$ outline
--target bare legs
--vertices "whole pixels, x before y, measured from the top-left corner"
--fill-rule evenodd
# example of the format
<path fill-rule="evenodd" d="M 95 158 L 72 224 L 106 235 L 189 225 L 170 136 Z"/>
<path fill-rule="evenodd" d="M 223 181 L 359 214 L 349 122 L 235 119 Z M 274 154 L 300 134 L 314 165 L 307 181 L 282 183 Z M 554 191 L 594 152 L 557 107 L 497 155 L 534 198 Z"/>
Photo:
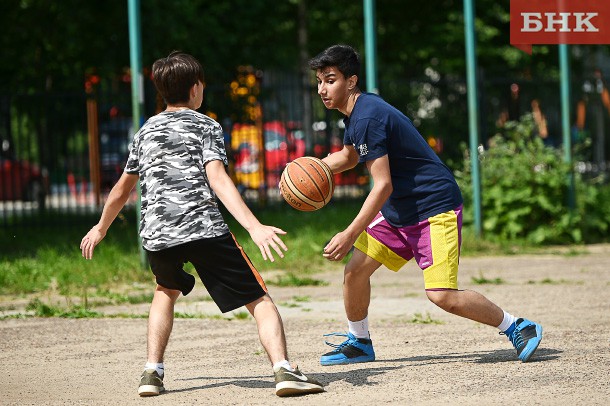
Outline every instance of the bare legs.
<path fill-rule="evenodd" d="M 284 360 L 288 360 L 285 335 L 281 317 L 275 305 L 269 295 L 266 295 L 261 298 L 246 305 L 248 310 L 256 320 L 260 341 L 266 351 L 272 365 Z"/>
<path fill-rule="evenodd" d="M 155 363 L 163 362 L 164 355 L 172 330 L 174 318 L 174 304 L 182 292 L 157 285 L 150 309 L 148 323 L 148 362 Z M 246 307 L 256 320 L 261 343 L 265 349 L 272 364 L 274 364 L 287 358 L 286 341 L 281 317 L 275 305 L 269 296 L 265 296 L 250 303 Z"/>
<path fill-rule="evenodd" d="M 443 291 L 426 291 L 428 299 L 447 312 L 495 327 L 499 326 L 503 320 L 503 310 L 482 295 L 474 291 L 466 290 L 445 290 Z"/>
<path fill-rule="evenodd" d="M 370 278 L 375 271 L 381 266 L 381 263 L 367 256 L 360 250 L 354 249 L 352 257 L 345 268 L 344 275 L 344 283 L 343 288 L 345 309 L 348 320 L 353 321 L 357 321 L 362 320 L 368 316 L 368 308 L 370 304 L 370 297 L 371 293 Z"/>
<path fill-rule="evenodd" d="M 343 289 L 345 310 L 348 320 L 355 321 L 361 320 L 367 317 L 371 291 L 370 278 L 381 264 L 366 255 L 358 249 L 354 249 L 354 253 L 345 268 Z M 466 290 L 444 290 L 440 291 L 426 291 L 428 299 L 444 310 L 453 314 L 495 327 L 501 324 L 503 319 L 503 311 L 496 305 L 477 292 Z"/>
<path fill-rule="evenodd" d="M 159 285 L 157 285 L 150 309 L 148 323 L 148 343 L 147 347 L 148 353 L 148 362 L 157 363 L 163 362 L 164 353 L 172 330 L 174 317 L 174 305 L 181 292 L 178 290 L 167 289 Z"/>

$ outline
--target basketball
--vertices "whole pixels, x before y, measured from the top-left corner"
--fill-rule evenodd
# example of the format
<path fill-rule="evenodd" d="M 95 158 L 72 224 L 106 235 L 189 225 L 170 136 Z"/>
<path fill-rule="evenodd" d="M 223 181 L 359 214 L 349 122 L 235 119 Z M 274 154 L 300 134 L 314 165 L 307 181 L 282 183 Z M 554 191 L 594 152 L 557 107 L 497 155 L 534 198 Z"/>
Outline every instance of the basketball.
<path fill-rule="evenodd" d="M 334 191 L 334 181 L 332 172 L 329 166 L 320 159 L 313 157 L 299 157 L 288 164 L 282 173 L 279 186 L 281 195 L 288 204 L 294 208 L 301 211 L 315 211 L 325 206 L 330 200 Z"/>

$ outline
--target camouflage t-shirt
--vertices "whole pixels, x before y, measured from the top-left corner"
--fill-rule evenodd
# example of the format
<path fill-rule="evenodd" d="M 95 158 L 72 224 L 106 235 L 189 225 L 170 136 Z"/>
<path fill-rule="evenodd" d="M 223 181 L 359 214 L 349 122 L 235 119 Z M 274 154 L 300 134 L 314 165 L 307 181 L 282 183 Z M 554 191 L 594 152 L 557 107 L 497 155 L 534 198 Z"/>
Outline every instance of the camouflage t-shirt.
<path fill-rule="evenodd" d="M 183 110 L 172 112 L 163 112 L 150 118 L 135 135 L 131 145 L 125 172 L 139 175 L 141 191 L 141 214 L 140 233 L 144 248 L 150 251 L 156 251 L 187 242 L 205 238 L 211 238 L 226 234 L 229 230 L 219 210 L 216 197 L 209 184 L 204 168 L 206 163 L 213 160 L 219 160 L 228 165 L 221 126 L 211 118 L 192 110 Z"/>

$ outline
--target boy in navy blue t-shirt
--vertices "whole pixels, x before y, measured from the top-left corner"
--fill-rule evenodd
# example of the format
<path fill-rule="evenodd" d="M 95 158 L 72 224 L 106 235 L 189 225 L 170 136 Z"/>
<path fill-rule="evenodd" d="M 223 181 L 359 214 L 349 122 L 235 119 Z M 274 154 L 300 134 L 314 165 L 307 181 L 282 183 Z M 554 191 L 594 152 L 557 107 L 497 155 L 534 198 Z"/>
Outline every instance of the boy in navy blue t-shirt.
<path fill-rule="evenodd" d="M 373 186 L 360 211 L 349 226 L 331 239 L 324 249 L 324 257 L 332 261 L 342 261 L 353 245 L 354 251 L 344 270 L 344 300 L 349 330 L 348 334 L 332 333 L 326 336 L 340 335 L 348 338 L 339 345 L 328 343 L 336 349 L 321 356 L 321 365 L 332 365 L 374 361 L 375 355 L 369 333 L 368 318 L 371 291 L 370 276 L 382 265 L 396 272 L 413 257 L 423 271 L 426 294 L 430 301 L 448 312 L 498 328 L 513 344 L 521 361 L 527 362 L 538 347 L 542 337 L 542 327 L 532 321 L 509 314 L 477 292 L 458 289 L 457 277 L 461 240 L 462 214 L 462 197 L 458 186 L 450 170 L 441 161 L 405 115 L 375 94 L 362 93 L 358 87 L 359 57 L 352 47 L 344 45 L 333 45 L 308 62 L 311 69 L 316 71 L 319 95 L 327 109 L 336 109 L 346 115 L 343 149 L 323 159 L 335 174 L 350 169 L 360 162 L 365 163 L 373 179 Z"/>

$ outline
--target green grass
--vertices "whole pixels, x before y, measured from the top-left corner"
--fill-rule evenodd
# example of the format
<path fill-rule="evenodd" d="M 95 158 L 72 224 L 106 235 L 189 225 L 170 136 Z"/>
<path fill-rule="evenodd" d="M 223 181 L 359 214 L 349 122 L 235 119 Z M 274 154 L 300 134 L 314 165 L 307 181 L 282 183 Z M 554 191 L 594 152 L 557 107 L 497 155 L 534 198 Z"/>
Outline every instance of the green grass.
<path fill-rule="evenodd" d="M 266 283 L 269 285 L 274 286 L 287 287 L 291 286 L 295 287 L 304 286 L 324 286 L 329 284 L 325 281 L 320 280 L 312 278 L 307 276 L 303 277 L 298 276 L 292 273 L 288 273 L 269 280 Z"/>
<path fill-rule="evenodd" d="M 481 272 L 478 277 L 471 277 L 471 280 L 473 284 L 480 285 L 489 284 L 498 285 L 506 283 L 503 279 L 499 278 L 489 279 L 485 277 Z"/>
<path fill-rule="evenodd" d="M 72 318 L 93 318 L 104 317 L 101 313 L 93 311 L 84 306 L 76 305 L 78 306 L 71 306 L 67 309 L 46 304 L 38 299 L 35 299 L 27 305 L 26 310 L 33 312 L 34 316 L 39 317 L 49 317 Z"/>
<path fill-rule="evenodd" d="M 425 316 L 425 317 L 420 313 L 415 313 L 409 322 L 415 324 L 443 324 L 443 322 L 439 320 L 432 319 L 429 313 L 427 312 Z"/>
<path fill-rule="evenodd" d="M 15 220 L 5 228 L 0 228 L 0 289 L 0 295 L 24 295 L 51 292 L 58 295 L 89 298 L 91 303 L 142 303 L 150 301 L 150 294 L 155 284 L 150 271 L 140 269 L 135 209 L 122 212 L 110 228 L 106 237 L 96 249 L 93 260 L 89 261 L 82 258 L 79 246 L 82 237 L 98 220 L 99 214 L 68 215 L 48 212 L 43 219 L 47 223 L 46 227 L 35 226 L 35 221 Z M 232 231 L 251 259 L 270 285 L 281 286 L 323 286 L 324 282 L 313 275 L 338 264 L 329 262 L 322 257 L 323 247 L 337 232 L 341 231 L 350 223 L 361 207 L 361 201 L 347 202 L 334 202 L 320 210 L 313 212 L 300 212 L 284 205 L 252 210 L 262 223 L 279 227 L 288 233 L 282 237 L 289 249 L 284 258 L 276 258 L 275 262 L 263 261 L 258 248 L 250 239 L 249 235 L 229 214 L 224 213 Z M 494 241 L 475 237 L 471 230 L 465 228 L 461 255 L 481 255 L 529 253 L 536 253 L 536 248 L 523 243 Z M 278 275 L 273 278 L 265 277 L 266 270 Z M 576 255 L 582 251 L 573 250 L 564 255 Z M 191 273 L 192 268 L 188 263 L 185 269 Z"/>
<path fill-rule="evenodd" d="M 530 280 L 526 283 L 528 284 L 532 284 L 553 285 L 582 285 L 585 283 L 582 281 L 572 281 L 564 279 L 556 280 L 549 278 L 545 278 L 539 281 Z"/>

